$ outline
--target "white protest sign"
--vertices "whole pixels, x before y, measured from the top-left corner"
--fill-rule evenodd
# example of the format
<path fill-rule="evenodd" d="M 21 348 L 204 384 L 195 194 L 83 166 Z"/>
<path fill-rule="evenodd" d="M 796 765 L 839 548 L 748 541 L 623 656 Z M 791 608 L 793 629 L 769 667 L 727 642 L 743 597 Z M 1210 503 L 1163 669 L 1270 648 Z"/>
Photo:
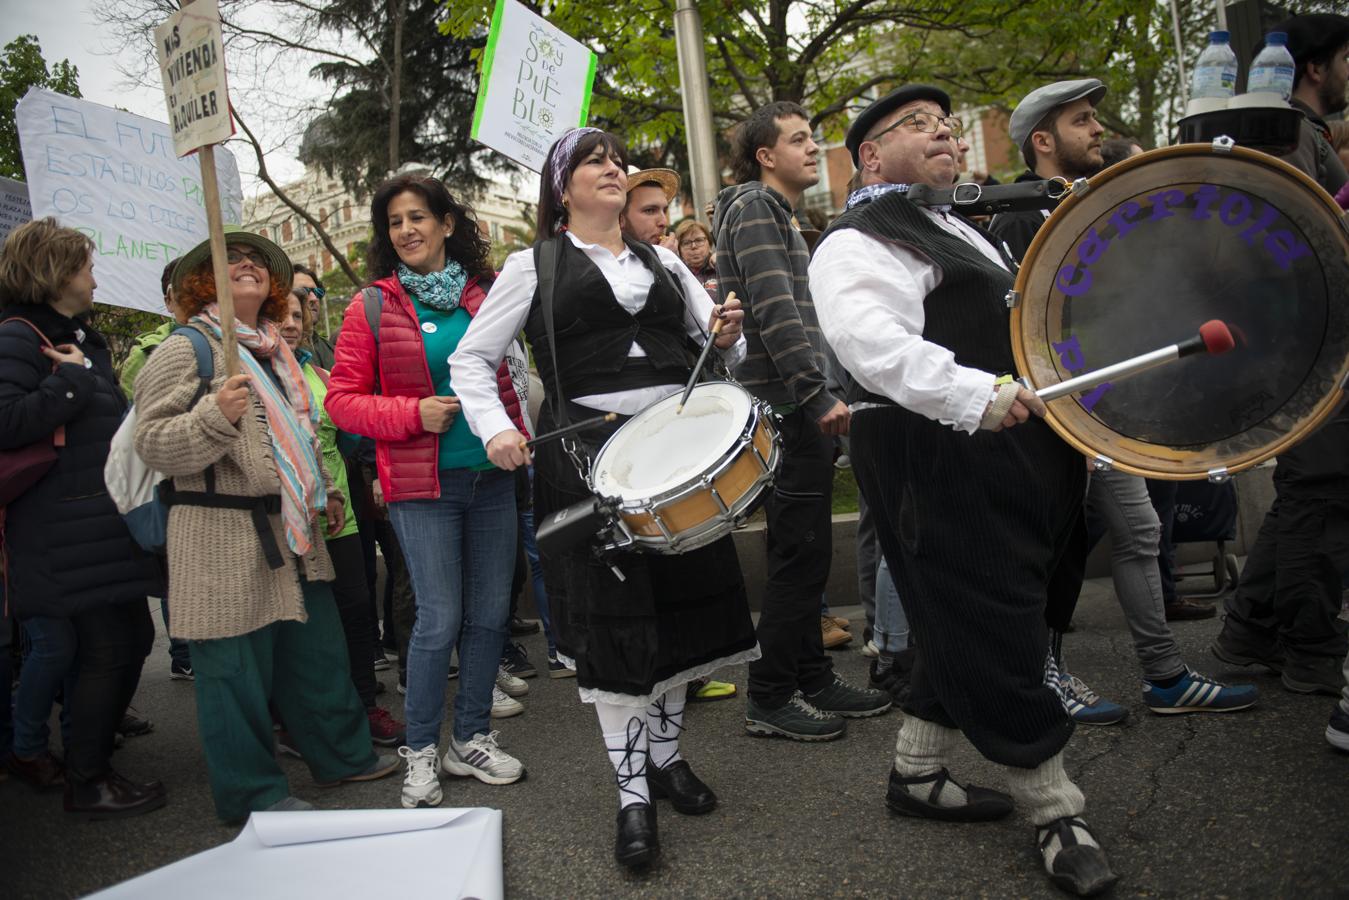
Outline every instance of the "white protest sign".
<path fill-rule="evenodd" d="M 27 187 L 25 183 L 0 176 L 0 245 L 5 240 L 10 232 L 19 225 L 32 219 Z"/>
<path fill-rule="evenodd" d="M 164 265 L 209 237 L 200 168 L 196 160 L 177 158 L 167 124 L 34 87 L 17 104 L 16 117 L 34 217 L 54 216 L 63 224 L 87 234 L 94 241 L 98 302 L 163 313 L 160 277 Z M 236 163 L 231 152 L 218 147 L 215 166 L 221 188 L 223 217 L 227 223 L 240 223 L 243 195 Z"/>
<path fill-rule="evenodd" d="M 158 26 L 154 32 L 156 51 L 162 77 L 170 126 L 177 155 L 184 156 L 206 145 L 224 142 L 235 132 L 229 109 L 221 23 L 217 0 L 195 0 Z"/>
<path fill-rule="evenodd" d="M 597 59 L 591 50 L 514 0 L 497 0 L 484 58 L 484 65 L 470 137 L 539 173 L 542 169 L 550 146 L 559 135 L 573 127 L 586 124 Z"/>

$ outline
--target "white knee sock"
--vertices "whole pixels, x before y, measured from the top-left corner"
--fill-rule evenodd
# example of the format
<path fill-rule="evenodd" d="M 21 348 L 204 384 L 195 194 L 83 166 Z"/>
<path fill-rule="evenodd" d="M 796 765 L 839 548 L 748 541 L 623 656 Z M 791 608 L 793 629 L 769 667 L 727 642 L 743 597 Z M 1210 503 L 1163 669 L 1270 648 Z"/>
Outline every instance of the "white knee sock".
<path fill-rule="evenodd" d="M 946 757 L 961 734 L 958 730 L 907 714 L 897 737 L 894 768 L 901 777 L 911 778 L 935 774 L 946 765 Z M 943 786 L 935 801 L 938 805 L 948 807 L 963 806 L 967 801 L 966 792 L 949 779 Z M 930 799 L 932 784 L 918 783 L 904 787 L 913 796 L 926 800 Z"/>
<path fill-rule="evenodd" d="M 636 708 L 599 702 L 595 702 L 595 707 L 610 760 L 614 767 L 619 790 L 621 807 L 650 802 L 646 773 L 648 754 L 648 741 L 644 711 Z"/>
<path fill-rule="evenodd" d="M 653 766 L 663 769 L 680 759 L 679 738 L 683 729 L 682 720 L 685 704 L 685 687 L 681 686 L 666 692 L 647 707 L 646 718 L 649 741 L 649 755 Z"/>
<path fill-rule="evenodd" d="M 1081 815 L 1085 807 L 1085 800 L 1081 791 L 1068 777 L 1064 769 L 1061 752 L 1033 769 L 1006 767 L 1009 791 L 1018 805 L 1029 817 L 1035 826 L 1041 826 L 1061 817 Z"/>

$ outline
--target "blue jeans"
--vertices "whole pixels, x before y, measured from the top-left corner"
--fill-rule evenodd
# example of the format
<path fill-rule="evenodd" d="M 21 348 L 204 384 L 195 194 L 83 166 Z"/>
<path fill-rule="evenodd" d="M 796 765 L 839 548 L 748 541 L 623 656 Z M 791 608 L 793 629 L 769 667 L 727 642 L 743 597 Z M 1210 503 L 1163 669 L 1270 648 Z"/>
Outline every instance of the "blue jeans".
<path fill-rule="evenodd" d="M 169 651 L 171 662 L 179 664 L 183 668 L 191 669 L 190 649 L 187 640 L 169 637 Z M 161 599 L 160 605 L 162 617 L 166 632 L 169 630 L 169 612 L 167 599 Z"/>
<path fill-rule="evenodd" d="M 21 626 L 29 648 L 21 670 L 19 684 L 14 696 L 13 735 L 13 752 L 18 756 L 30 758 L 48 750 L 50 737 L 48 723 L 56 696 L 64 687 L 61 721 L 63 748 L 69 743 L 69 702 L 74 690 L 78 642 L 74 624 L 68 618 L 35 616 L 22 620 Z"/>
<path fill-rule="evenodd" d="M 876 617 L 874 631 L 874 639 L 879 650 L 888 654 L 897 654 L 908 647 L 909 625 L 892 575 L 883 554 L 877 565 L 875 584 L 875 599 Z"/>
<path fill-rule="evenodd" d="M 489 733 L 492 695 L 507 627 L 516 538 L 517 516 L 513 475 L 499 470 L 440 470 L 440 499 L 390 502 L 388 511 L 407 564 L 416 604 L 416 621 L 409 644 L 405 709 L 408 746 L 416 751 L 438 743 L 451 653 L 459 643 L 460 686 L 454 702 L 453 737 L 463 743 L 477 733 Z"/>

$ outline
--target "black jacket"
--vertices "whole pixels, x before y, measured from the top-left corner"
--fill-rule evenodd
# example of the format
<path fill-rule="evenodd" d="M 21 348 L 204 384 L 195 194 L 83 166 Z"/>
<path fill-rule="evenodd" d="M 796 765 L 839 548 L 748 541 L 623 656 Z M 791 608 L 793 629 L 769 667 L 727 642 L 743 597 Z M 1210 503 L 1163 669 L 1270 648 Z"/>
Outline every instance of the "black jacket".
<path fill-rule="evenodd" d="M 135 600 L 162 593 L 160 570 L 157 560 L 136 546 L 106 489 L 103 472 L 111 440 L 128 405 L 116 381 L 106 341 L 85 323 L 63 316 L 48 306 L 15 305 L 0 311 L 0 449 L 15 449 L 50 437 L 58 426 L 65 425 L 66 446 L 58 448 L 56 464 L 36 484 L 7 507 L 4 535 L 9 568 L 9 606 L 20 618 L 37 615 L 64 618 L 103 604 Z M 53 372 L 51 360 L 41 353 L 41 340 L 24 323 L 9 321 L 16 316 L 30 320 L 56 345 L 75 344 L 94 365 L 92 369 L 64 363 Z"/>
<path fill-rule="evenodd" d="M 1019 266 L 1023 260 L 1026 252 L 1035 236 L 1046 219 L 1046 213 L 1051 212 L 1057 204 L 1047 210 L 1026 210 L 1008 213 L 997 213 L 987 225 L 987 230 L 1003 243 L 1007 252 Z M 1041 177 L 1028 170 L 1016 179 L 1017 183 L 1042 180 Z"/>

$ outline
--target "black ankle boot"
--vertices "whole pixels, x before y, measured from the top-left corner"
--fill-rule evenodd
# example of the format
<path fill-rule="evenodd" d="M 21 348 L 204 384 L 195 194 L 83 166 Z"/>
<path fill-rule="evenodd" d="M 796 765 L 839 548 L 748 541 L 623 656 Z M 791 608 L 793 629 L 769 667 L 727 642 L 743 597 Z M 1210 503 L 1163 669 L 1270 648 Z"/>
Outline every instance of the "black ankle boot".
<path fill-rule="evenodd" d="M 649 865 L 658 857 L 659 853 L 656 813 L 653 805 L 644 802 L 623 807 L 618 813 L 615 858 L 623 866 L 634 869 Z"/>
<path fill-rule="evenodd" d="M 662 769 L 652 765 L 647 768 L 648 785 L 653 799 L 669 799 L 674 809 L 681 814 L 698 815 L 709 812 L 717 806 L 717 799 L 712 790 L 693 773 L 687 761 L 679 760 Z"/>

